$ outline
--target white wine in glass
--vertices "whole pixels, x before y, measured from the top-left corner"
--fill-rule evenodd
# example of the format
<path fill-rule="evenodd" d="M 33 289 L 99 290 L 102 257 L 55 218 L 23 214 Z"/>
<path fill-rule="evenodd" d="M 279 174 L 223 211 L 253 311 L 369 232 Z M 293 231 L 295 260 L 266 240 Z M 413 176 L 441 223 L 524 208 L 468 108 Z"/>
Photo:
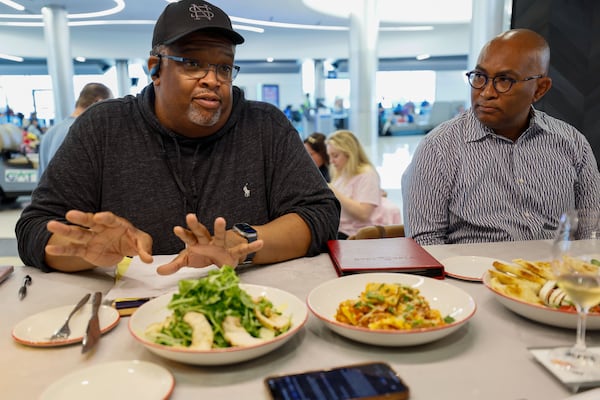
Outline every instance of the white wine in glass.
<path fill-rule="evenodd" d="M 578 312 L 577 336 L 575 345 L 569 348 L 558 348 L 553 353 L 553 358 L 558 364 L 579 373 L 600 373 L 600 357 L 587 349 L 585 340 L 587 315 L 591 307 L 600 304 L 600 215 L 599 211 L 583 210 L 574 210 L 566 213 L 562 216 L 553 246 L 553 270 L 557 284 L 569 297 Z"/>

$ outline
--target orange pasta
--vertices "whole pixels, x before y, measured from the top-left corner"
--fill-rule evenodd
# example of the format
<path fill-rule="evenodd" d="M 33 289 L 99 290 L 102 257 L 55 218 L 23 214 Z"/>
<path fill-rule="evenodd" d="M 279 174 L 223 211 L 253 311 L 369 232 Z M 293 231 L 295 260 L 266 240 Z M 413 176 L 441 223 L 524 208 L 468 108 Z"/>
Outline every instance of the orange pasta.
<path fill-rule="evenodd" d="M 335 319 L 340 322 L 371 329 L 404 330 L 427 328 L 445 325 L 453 321 L 452 317 L 443 318 L 439 310 L 431 309 L 427 300 L 419 294 L 419 289 L 399 284 L 373 283 L 368 283 L 365 289 L 357 300 L 348 299 L 340 303 L 336 312 Z"/>

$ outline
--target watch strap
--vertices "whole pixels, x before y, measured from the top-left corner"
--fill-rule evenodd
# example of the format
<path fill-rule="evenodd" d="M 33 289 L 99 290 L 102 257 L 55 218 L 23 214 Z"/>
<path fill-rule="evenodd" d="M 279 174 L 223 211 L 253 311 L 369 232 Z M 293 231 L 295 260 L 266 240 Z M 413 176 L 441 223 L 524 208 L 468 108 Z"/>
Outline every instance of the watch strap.
<path fill-rule="evenodd" d="M 248 243 L 252 243 L 258 239 L 256 232 L 249 224 L 244 223 L 242 224 L 234 224 L 234 231 L 239 235 L 245 238 Z M 244 261 L 239 265 L 248 265 L 253 263 L 253 260 L 256 253 L 252 252 L 253 253 L 248 253 Z M 244 231 L 251 228 L 254 234 L 248 234 Z M 238 226 L 241 225 L 241 227 Z"/>

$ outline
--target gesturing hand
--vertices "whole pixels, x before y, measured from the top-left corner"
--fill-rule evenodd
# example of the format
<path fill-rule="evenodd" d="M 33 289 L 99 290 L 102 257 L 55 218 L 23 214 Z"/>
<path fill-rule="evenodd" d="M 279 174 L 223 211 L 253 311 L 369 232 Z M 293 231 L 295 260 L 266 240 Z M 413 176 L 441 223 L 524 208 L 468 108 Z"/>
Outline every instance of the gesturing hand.
<path fill-rule="evenodd" d="M 186 244 L 186 248 L 180 252 L 178 256 L 170 262 L 157 268 L 157 272 L 162 275 L 166 275 L 174 273 L 184 266 L 201 268 L 214 264 L 220 267 L 224 265 L 237 266 L 240 259 L 249 253 L 258 251 L 263 245 L 263 241 L 259 240 L 249 243 L 244 243 L 231 247 L 227 247 L 226 238 L 226 222 L 224 218 L 220 217 L 216 218 L 214 222 L 214 236 L 211 237 L 210 233 L 203 224 L 199 222 L 195 214 L 187 214 L 186 220 L 189 230 L 179 226 L 174 228 L 174 233 L 178 237 Z"/>
<path fill-rule="evenodd" d="M 146 233 L 136 228 L 127 220 L 117 216 L 111 212 L 87 213 L 71 209 L 66 215 L 66 220 L 75 225 L 71 225 L 56 221 L 49 221 L 46 228 L 56 236 L 45 249 L 48 254 L 56 256 L 76 256 L 96 266 L 110 266 L 115 265 L 125 256 L 133 256 L 138 255 L 143 262 L 152 263 L 152 238 Z"/>

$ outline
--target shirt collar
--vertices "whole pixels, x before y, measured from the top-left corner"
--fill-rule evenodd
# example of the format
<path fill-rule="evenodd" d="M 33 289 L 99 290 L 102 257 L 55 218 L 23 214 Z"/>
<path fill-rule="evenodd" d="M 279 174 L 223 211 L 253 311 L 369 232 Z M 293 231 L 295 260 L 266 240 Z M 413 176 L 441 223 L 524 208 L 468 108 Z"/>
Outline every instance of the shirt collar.
<path fill-rule="evenodd" d="M 474 142 L 483 140 L 489 137 L 503 138 L 503 137 L 493 132 L 493 130 L 484 125 L 478 120 L 473 111 L 470 107 L 468 114 L 469 124 L 480 129 L 473 129 L 467 132 L 466 131 L 465 142 Z M 537 112 L 533 106 L 530 106 L 530 118 L 528 127 L 519 138 L 518 140 L 525 136 L 530 136 L 534 134 L 538 134 L 549 130 L 546 123 L 539 112 Z"/>

